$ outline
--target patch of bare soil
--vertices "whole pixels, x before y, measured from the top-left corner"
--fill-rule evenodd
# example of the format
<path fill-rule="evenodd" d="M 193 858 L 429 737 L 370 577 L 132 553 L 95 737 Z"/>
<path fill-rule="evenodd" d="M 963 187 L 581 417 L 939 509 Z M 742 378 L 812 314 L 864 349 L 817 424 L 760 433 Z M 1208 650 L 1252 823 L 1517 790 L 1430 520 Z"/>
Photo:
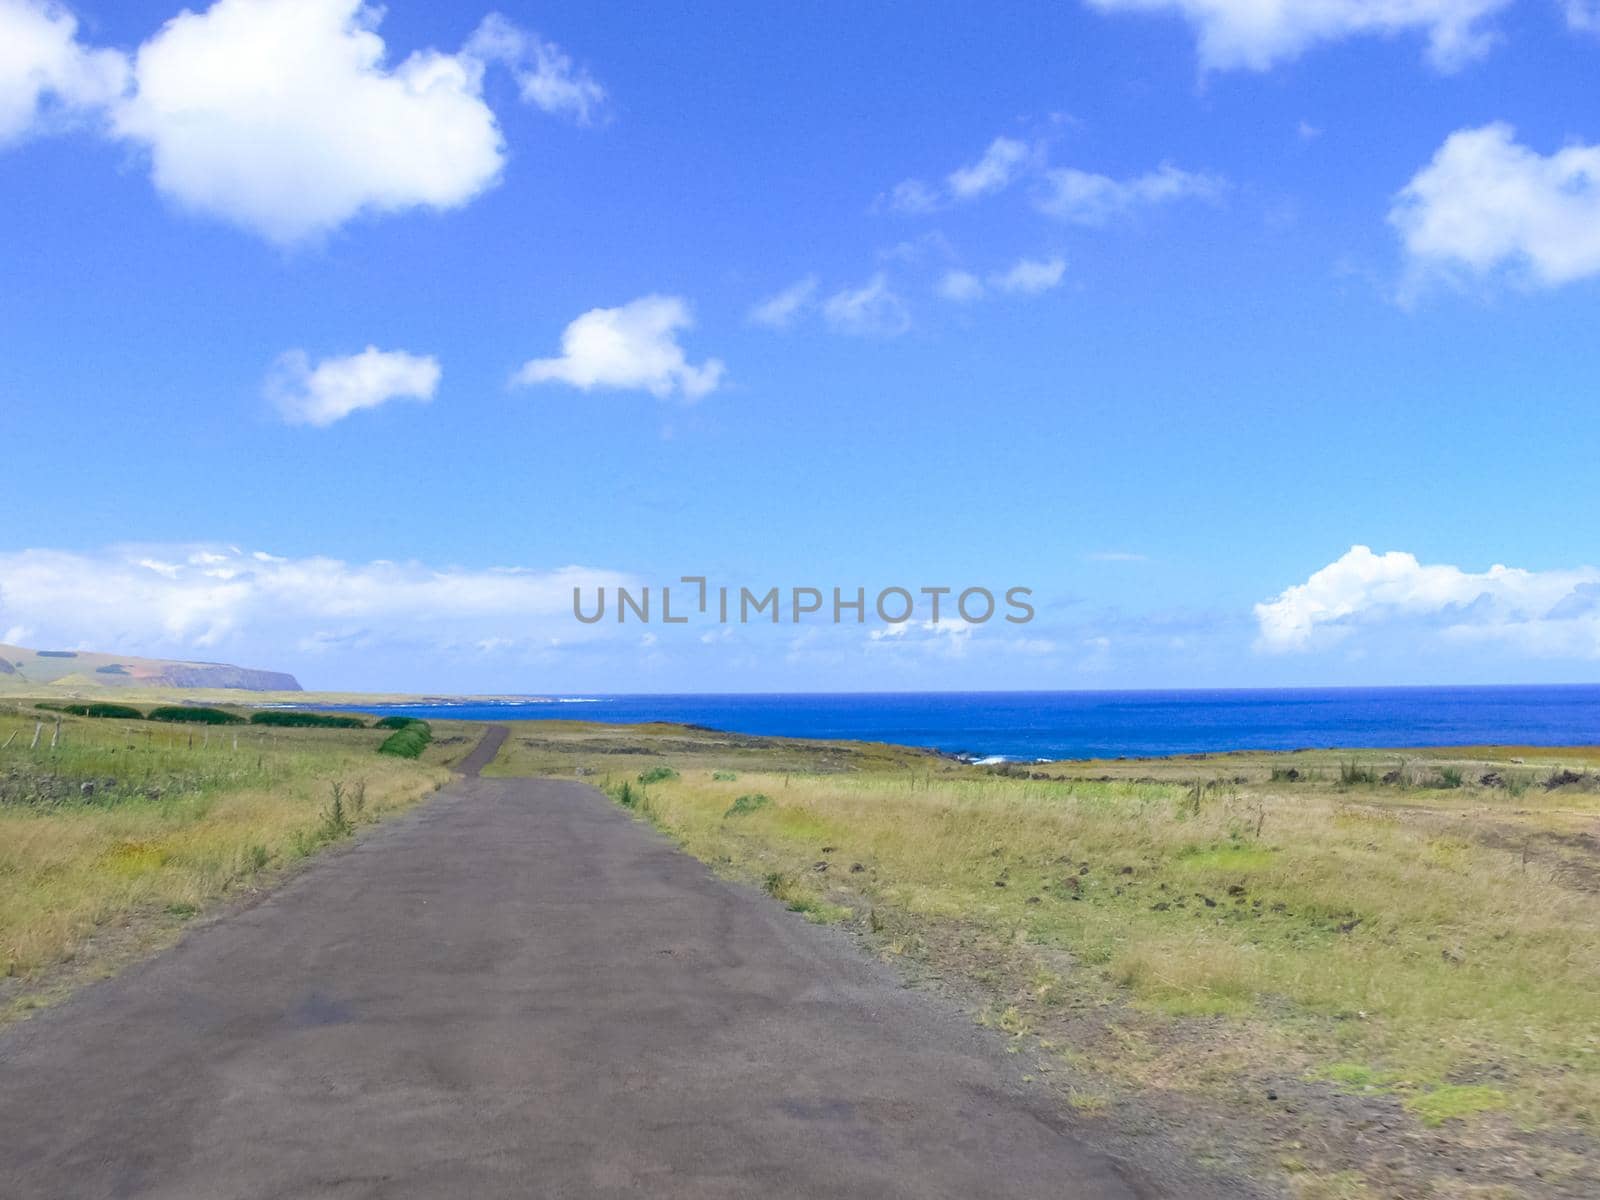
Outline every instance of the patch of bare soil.
<path fill-rule="evenodd" d="M 1475 822 L 1471 824 L 1472 835 L 1480 844 L 1522 855 L 1525 862 L 1547 866 L 1560 883 L 1575 890 L 1600 894 L 1600 838 L 1594 830 L 1569 833 L 1551 830 L 1530 830 L 1507 824 Z"/>

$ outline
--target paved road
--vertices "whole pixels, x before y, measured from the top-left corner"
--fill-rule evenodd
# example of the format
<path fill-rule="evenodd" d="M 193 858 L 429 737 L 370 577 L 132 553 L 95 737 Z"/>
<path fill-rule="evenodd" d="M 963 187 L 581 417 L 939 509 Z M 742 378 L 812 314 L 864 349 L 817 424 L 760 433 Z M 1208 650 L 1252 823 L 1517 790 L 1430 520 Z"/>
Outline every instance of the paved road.
<path fill-rule="evenodd" d="M 1147 1194 L 1063 1131 L 1049 1103 L 1014 1084 L 1015 1063 L 952 1006 L 906 989 L 837 934 L 810 926 L 760 895 L 724 883 L 589 788 L 573 782 L 463 779 L 420 808 L 321 860 L 258 905 L 192 931 L 176 948 L 0 1036 L 0 1192 L 7 1200 L 85 1198 L 670 1196 L 675 1197 L 1042 1197 L 1122 1200 Z"/>

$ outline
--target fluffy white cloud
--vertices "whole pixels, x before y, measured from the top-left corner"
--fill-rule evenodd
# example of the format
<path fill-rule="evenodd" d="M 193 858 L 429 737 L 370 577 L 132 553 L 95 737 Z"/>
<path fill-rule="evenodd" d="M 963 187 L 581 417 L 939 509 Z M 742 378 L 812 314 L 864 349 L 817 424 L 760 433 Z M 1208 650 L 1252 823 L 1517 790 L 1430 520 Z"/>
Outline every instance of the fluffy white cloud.
<path fill-rule="evenodd" d="M 1021 259 L 1008 270 L 990 277 L 991 285 L 1003 292 L 1033 295 L 1041 293 L 1057 286 L 1063 277 L 1065 266 L 1064 258 L 1056 257 L 1044 260 Z"/>
<path fill-rule="evenodd" d="M 1495 38 L 1485 27 L 1486 19 L 1508 5 L 1511 0 L 1088 0 L 1101 11 L 1172 12 L 1181 15 L 1196 29 L 1201 64 L 1208 70 L 1243 68 L 1262 70 L 1295 57 L 1313 45 L 1364 35 L 1392 36 L 1417 31 L 1427 36 L 1429 60 L 1440 70 L 1454 70 L 1485 53 Z"/>
<path fill-rule="evenodd" d="M 558 46 L 519 28 L 499 14 L 489 14 L 468 42 L 463 54 L 484 61 L 498 61 L 508 66 L 517 82 L 521 98 L 547 112 L 571 115 L 581 123 L 589 123 L 606 99 L 606 90 L 586 72 L 579 68 Z"/>
<path fill-rule="evenodd" d="M 1505 269 L 1532 284 L 1555 286 L 1600 273 L 1600 146 L 1573 144 L 1545 157 L 1517 142 L 1513 128 L 1503 122 L 1455 132 L 1399 194 L 1388 218 L 1400 235 L 1414 277 L 1480 275 Z"/>
<path fill-rule="evenodd" d="M 290 350 L 280 357 L 264 388 L 269 399 L 288 423 L 327 426 L 359 410 L 376 407 L 392 399 L 432 400 L 441 376 L 441 367 L 434 357 L 413 355 L 403 351 L 382 351 L 370 345 L 363 352 L 345 357 L 323 359 L 313 367 L 303 350 Z"/>
<path fill-rule="evenodd" d="M 91 49 L 78 42 L 76 17 L 52 0 L 0 0 L 0 144 L 19 138 L 53 115 L 70 116 L 96 111 L 119 97 L 127 87 L 128 65 L 126 58 L 116 51 Z"/>
<path fill-rule="evenodd" d="M 375 29 L 382 12 L 355 0 L 220 0 L 204 13 L 182 12 L 139 49 L 135 61 L 136 92 L 114 114 L 117 132 L 148 147 L 156 187 L 187 208 L 230 220 L 285 244 L 331 230 L 363 212 L 392 212 L 412 208 L 450 209 L 465 203 L 497 181 L 504 157 L 501 130 L 481 95 L 482 60 L 421 50 L 390 69 L 385 44 Z"/>
<path fill-rule="evenodd" d="M 880 272 L 859 287 L 843 289 L 828 298 L 823 305 L 823 315 L 834 331 L 858 335 L 892 337 L 906 332 L 911 324 L 909 313 L 903 301 L 890 285 L 885 274 Z"/>
<path fill-rule="evenodd" d="M 1600 0 L 1566 0 L 1564 7 L 1569 27 L 1578 31 L 1590 33 L 1600 33 Z"/>
<path fill-rule="evenodd" d="M 496 116 L 483 99 L 483 76 L 489 63 L 503 64 L 513 75 L 526 102 L 586 122 L 605 98 L 604 89 L 553 45 L 491 14 L 458 54 L 422 49 L 392 65 L 378 27 L 384 11 L 361 0 L 219 0 L 203 11 L 181 11 L 139 48 L 131 64 L 117 51 L 88 49 L 77 42 L 74 18 L 48 0 L 0 0 L 0 141 L 18 137 L 54 110 L 97 110 L 109 133 L 145 150 L 157 189 L 186 209 L 221 218 L 285 244 L 327 233 L 359 215 L 418 209 L 448 210 L 464 204 L 497 182 L 506 156 Z"/>
<path fill-rule="evenodd" d="M 1530 654 L 1600 657 L 1600 569 L 1585 567 L 1568 570 L 1532 571 L 1496 565 L 1477 573 L 1446 564 L 1423 565 L 1411 554 L 1397 551 L 1380 554 L 1358 544 L 1337 560 L 1253 609 L 1259 629 L 1258 648 L 1280 652 L 1308 650 L 1348 637 L 1361 628 L 1401 622 L 1420 622 L 1450 642 L 1496 642 Z"/>
<path fill-rule="evenodd" d="M 23 625 L 36 644 L 158 654 L 238 648 L 260 660 L 246 665 L 275 665 L 291 646 L 309 652 L 352 642 L 475 646 L 485 638 L 541 632 L 580 637 L 584 628 L 571 619 L 573 588 L 615 587 L 633 582 L 622 574 L 573 566 L 553 570 L 436 568 L 413 562 L 350 563 L 326 557 L 288 558 L 226 546 L 120 546 L 96 554 L 37 549 L 0 553 L 0 626 Z"/>
<path fill-rule="evenodd" d="M 818 279 L 814 276 L 808 276 L 757 304 L 750 312 L 749 319 L 751 323 L 774 329 L 785 329 L 791 326 L 800 315 L 811 306 L 818 287 Z"/>
<path fill-rule="evenodd" d="M 1186 171 L 1165 163 L 1155 171 L 1124 180 L 1071 168 L 1054 168 L 1045 172 L 1045 189 L 1034 199 L 1039 210 L 1061 220 L 1084 225 L 1100 225 L 1138 209 L 1185 199 L 1216 200 L 1227 187 L 1219 177 Z"/>
<path fill-rule="evenodd" d="M 699 365 L 690 364 L 677 339 L 678 333 L 693 326 L 689 305 L 678 296 L 648 295 L 616 308 L 597 308 L 583 314 L 569 324 L 562 335 L 560 357 L 530 360 L 516 374 L 513 381 L 521 384 L 566 383 L 586 391 L 593 389 L 645 390 L 663 398 L 679 393 L 693 400 L 715 391 L 726 369 L 720 360 L 710 359 Z"/>
<path fill-rule="evenodd" d="M 951 173 L 946 180 L 951 196 L 958 200 L 970 199 L 1002 190 L 1013 182 L 1029 160 L 1032 152 L 1026 143 L 1008 137 L 998 137 L 990 145 L 980 159 Z"/>

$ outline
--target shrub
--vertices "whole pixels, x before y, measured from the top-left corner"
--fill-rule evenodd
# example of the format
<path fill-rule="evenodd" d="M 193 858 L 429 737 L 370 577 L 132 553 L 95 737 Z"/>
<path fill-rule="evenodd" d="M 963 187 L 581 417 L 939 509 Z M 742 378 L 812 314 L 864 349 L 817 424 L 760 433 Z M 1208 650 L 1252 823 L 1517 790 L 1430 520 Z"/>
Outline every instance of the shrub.
<path fill-rule="evenodd" d="M 246 722 L 242 716 L 220 709 L 201 706 L 162 706 L 151 710 L 147 718 L 156 721 L 218 725 L 242 724 Z"/>
<path fill-rule="evenodd" d="M 359 717 L 321 713 L 278 710 L 264 710 L 253 713 L 250 718 L 250 724 L 280 727 L 332 728 L 349 729 L 366 727 L 365 721 Z"/>
<path fill-rule="evenodd" d="M 63 703 L 41 702 L 35 706 L 40 709 L 87 717 L 142 720 L 145 716 L 140 710 L 131 706 L 107 702 L 83 703 Z"/>
<path fill-rule="evenodd" d="M 1353 759 L 1348 762 L 1340 761 L 1340 783 L 1345 786 L 1366 785 L 1375 785 L 1379 782 L 1379 778 L 1373 769 Z"/>
<path fill-rule="evenodd" d="M 431 740 L 431 728 L 426 721 L 412 720 L 403 727 L 397 729 L 386 738 L 379 748 L 379 753 L 414 759 L 419 757 Z"/>
<path fill-rule="evenodd" d="M 712 773 L 712 779 L 715 781 L 734 781 L 737 777 L 736 772 L 719 770 Z"/>
<path fill-rule="evenodd" d="M 427 724 L 415 718 L 403 716 L 388 716 L 377 720 L 374 724 L 375 728 L 396 730 L 404 728 L 412 724 Z"/>
<path fill-rule="evenodd" d="M 770 804 L 770 799 L 767 795 L 760 793 L 740 795 L 729 808 L 724 815 L 731 816 L 753 813 Z"/>
<path fill-rule="evenodd" d="M 82 715 L 94 718 L 121 719 L 141 720 L 145 718 L 141 710 L 128 705 L 108 702 L 95 702 L 83 706 L 85 710 Z"/>
<path fill-rule="evenodd" d="M 637 779 L 640 784 L 646 785 L 678 778 L 680 774 L 674 769 L 667 766 L 657 766 L 638 774 Z"/>

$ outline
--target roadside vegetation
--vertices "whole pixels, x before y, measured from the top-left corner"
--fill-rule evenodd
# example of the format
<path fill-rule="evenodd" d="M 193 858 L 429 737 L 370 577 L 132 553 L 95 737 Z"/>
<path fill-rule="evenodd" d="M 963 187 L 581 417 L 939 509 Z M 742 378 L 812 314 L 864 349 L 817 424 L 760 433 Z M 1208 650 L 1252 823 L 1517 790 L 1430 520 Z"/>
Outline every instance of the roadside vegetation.
<path fill-rule="evenodd" d="M 667 727 L 550 727 L 520 726 L 494 769 L 579 771 L 723 872 L 758 885 L 807 920 L 854 928 L 882 954 L 965 989 L 979 1019 L 1007 1033 L 1078 1114 L 1115 1125 L 1118 1112 L 1167 1110 L 1211 1158 L 1237 1157 L 1303 1197 L 1594 1195 L 1600 1178 L 1600 752 L 1509 749 L 1226 756 L 983 768 L 885 748 L 747 738 Z"/>
<path fill-rule="evenodd" d="M 0 1024 L 172 938 L 186 920 L 368 823 L 413 804 L 448 778 L 447 765 L 471 749 L 481 729 L 450 722 L 421 759 L 377 754 L 385 734 L 380 730 L 248 724 L 240 713 L 223 712 L 231 721 L 184 728 L 147 721 L 42 711 L 26 702 L 0 708 Z"/>
<path fill-rule="evenodd" d="M 395 757 L 414 759 L 419 758 L 432 739 L 431 727 L 428 722 L 419 720 L 410 720 L 393 731 L 379 746 L 379 753 Z"/>
<path fill-rule="evenodd" d="M 290 728 L 331 728 L 358 729 L 367 727 L 367 720 L 353 715 L 271 709 L 253 712 L 249 719 L 251 724 Z"/>

